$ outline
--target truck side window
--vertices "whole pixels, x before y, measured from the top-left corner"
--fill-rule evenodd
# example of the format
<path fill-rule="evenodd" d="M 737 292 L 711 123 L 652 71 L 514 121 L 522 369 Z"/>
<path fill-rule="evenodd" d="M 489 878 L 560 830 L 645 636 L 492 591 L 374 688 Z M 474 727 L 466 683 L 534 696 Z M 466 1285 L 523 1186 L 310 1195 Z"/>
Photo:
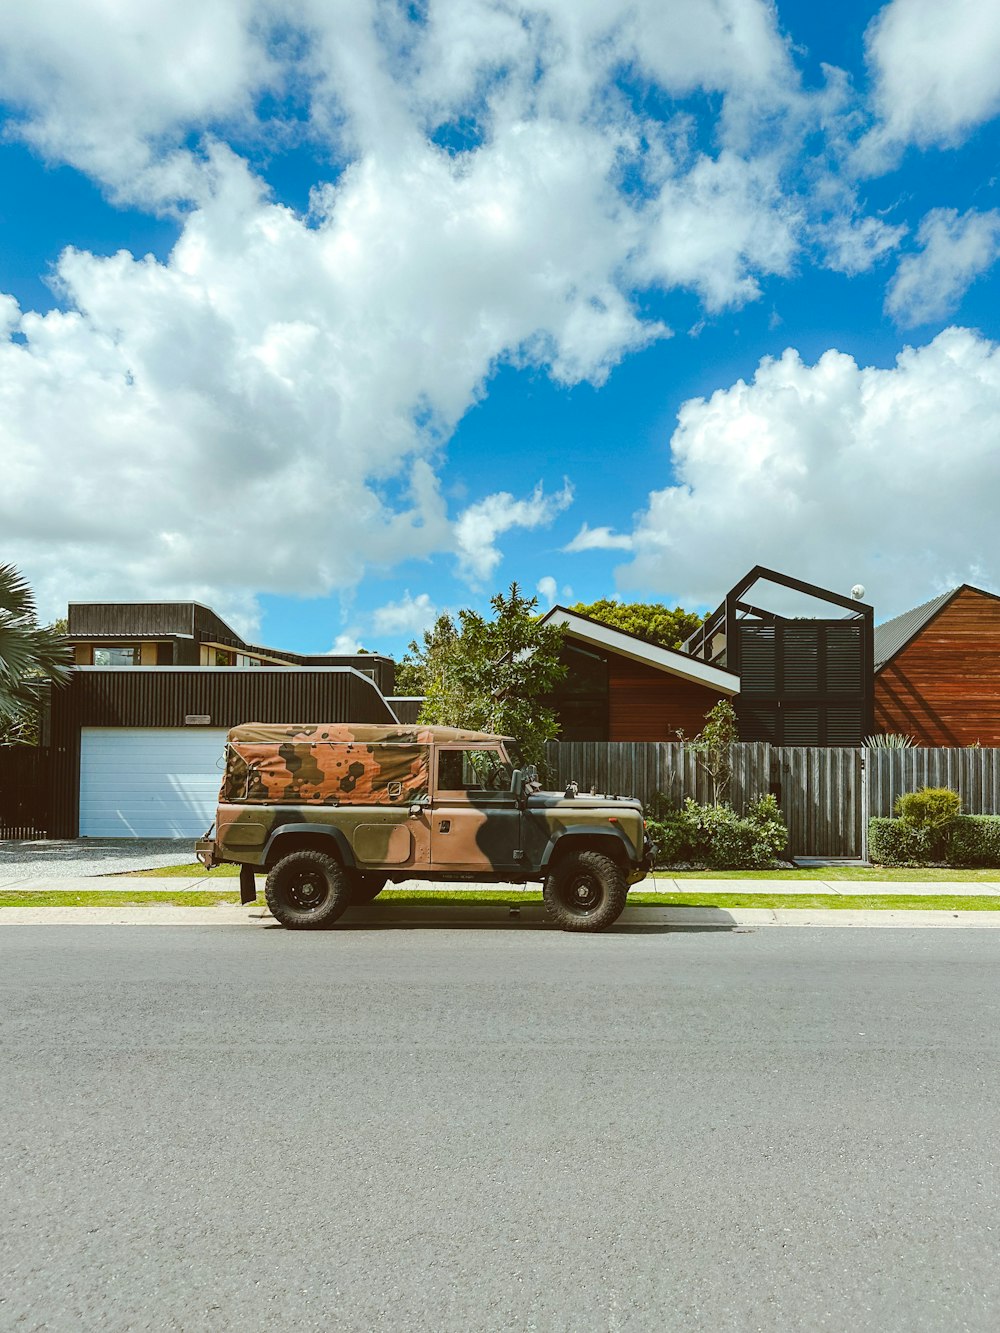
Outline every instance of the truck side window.
<path fill-rule="evenodd" d="M 442 791 L 467 791 L 471 790 L 510 791 L 511 772 L 508 765 L 497 751 L 488 749 L 468 749 L 464 750 L 440 750 L 438 758 L 438 788 Z"/>

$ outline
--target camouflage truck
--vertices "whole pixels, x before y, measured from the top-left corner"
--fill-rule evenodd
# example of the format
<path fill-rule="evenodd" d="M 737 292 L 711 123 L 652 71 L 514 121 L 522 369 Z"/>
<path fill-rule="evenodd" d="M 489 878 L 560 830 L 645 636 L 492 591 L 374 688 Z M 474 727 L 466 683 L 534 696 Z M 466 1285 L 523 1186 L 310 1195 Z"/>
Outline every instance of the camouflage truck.
<path fill-rule="evenodd" d="M 224 862 L 240 865 L 241 901 L 256 900 L 255 872 L 267 872 L 265 893 L 269 910 L 291 930 L 330 926 L 350 904 L 372 901 L 387 883 L 414 879 L 522 884 L 541 881 L 545 905 L 555 924 L 568 931 L 596 931 L 611 925 L 623 911 L 629 886 L 645 877 L 652 863 L 640 805 L 635 799 L 578 794 L 572 783 L 565 793 L 541 791 L 534 768 L 523 767 L 513 738 L 437 726 L 313 725 L 244 724 L 229 731 L 216 823 L 196 846 L 197 857 L 208 869 Z"/>

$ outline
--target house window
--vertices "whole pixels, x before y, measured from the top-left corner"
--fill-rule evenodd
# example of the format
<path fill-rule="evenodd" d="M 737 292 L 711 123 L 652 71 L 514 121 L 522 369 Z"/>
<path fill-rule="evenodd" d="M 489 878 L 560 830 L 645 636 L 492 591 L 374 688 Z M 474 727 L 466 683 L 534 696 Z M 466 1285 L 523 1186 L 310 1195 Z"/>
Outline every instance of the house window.
<path fill-rule="evenodd" d="M 607 741 L 609 733 L 609 685 L 607 660 L 604 655 L 567 640 L 563 646 L 559 661 L 567 668 L 567 674 L 545 702 L 556 712 L 560 725 L 560 739 L 570 741 Z"/>
<path fill-rule="evenodd" d="M 226 650 L 220 649 L 215 649 L 215 660 L 214 665 L 219 666 L 230 666 L 234 664 L 234 654 Z"/>
<path fill-rule="evenodd" d="M 114 646 L 94 647 L 92 657 L 93 666 L 134 666 L 140 663 L 140 651 L 139 646 L 135 646 Z"/>
<path fill-rule="evenodd" d="M 262 663 L 260 659 L 243 654 L 236 653 L 235 658 L 235 665 L 239 667 L 250 668 L 261 667 Z"/>

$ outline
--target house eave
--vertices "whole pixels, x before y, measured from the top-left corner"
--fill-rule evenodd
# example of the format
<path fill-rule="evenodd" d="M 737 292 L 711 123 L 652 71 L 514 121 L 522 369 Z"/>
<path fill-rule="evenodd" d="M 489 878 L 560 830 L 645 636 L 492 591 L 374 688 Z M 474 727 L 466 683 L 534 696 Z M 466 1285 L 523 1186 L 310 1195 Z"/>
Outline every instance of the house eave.
<path fill-rule="evenodd" d="M 603 649 L 684 680 L 717 691 L 731 698 L 740 692 L 740 680 L 734 674 L 677 651 L 647 642 L 629 634 L 576 614 L 557 605 L 544 618 L 544 623 L 562 625 L 569 637 L 590 646 Z"/>

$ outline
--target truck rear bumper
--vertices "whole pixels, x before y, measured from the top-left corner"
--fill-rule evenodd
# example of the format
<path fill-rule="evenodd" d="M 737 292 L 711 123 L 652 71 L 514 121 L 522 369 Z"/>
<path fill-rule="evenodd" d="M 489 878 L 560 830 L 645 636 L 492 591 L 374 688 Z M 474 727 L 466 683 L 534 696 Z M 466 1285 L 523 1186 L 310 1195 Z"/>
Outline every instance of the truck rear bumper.
<path fill-rule="evenodd" d="M 195 851 L 196 857 L 208 870 L 221 863 L 221 859 L 218 854 L 218 848 L 214 839 L 210 837 L 205 837 L 198 840 L 195 844 Z"/>

